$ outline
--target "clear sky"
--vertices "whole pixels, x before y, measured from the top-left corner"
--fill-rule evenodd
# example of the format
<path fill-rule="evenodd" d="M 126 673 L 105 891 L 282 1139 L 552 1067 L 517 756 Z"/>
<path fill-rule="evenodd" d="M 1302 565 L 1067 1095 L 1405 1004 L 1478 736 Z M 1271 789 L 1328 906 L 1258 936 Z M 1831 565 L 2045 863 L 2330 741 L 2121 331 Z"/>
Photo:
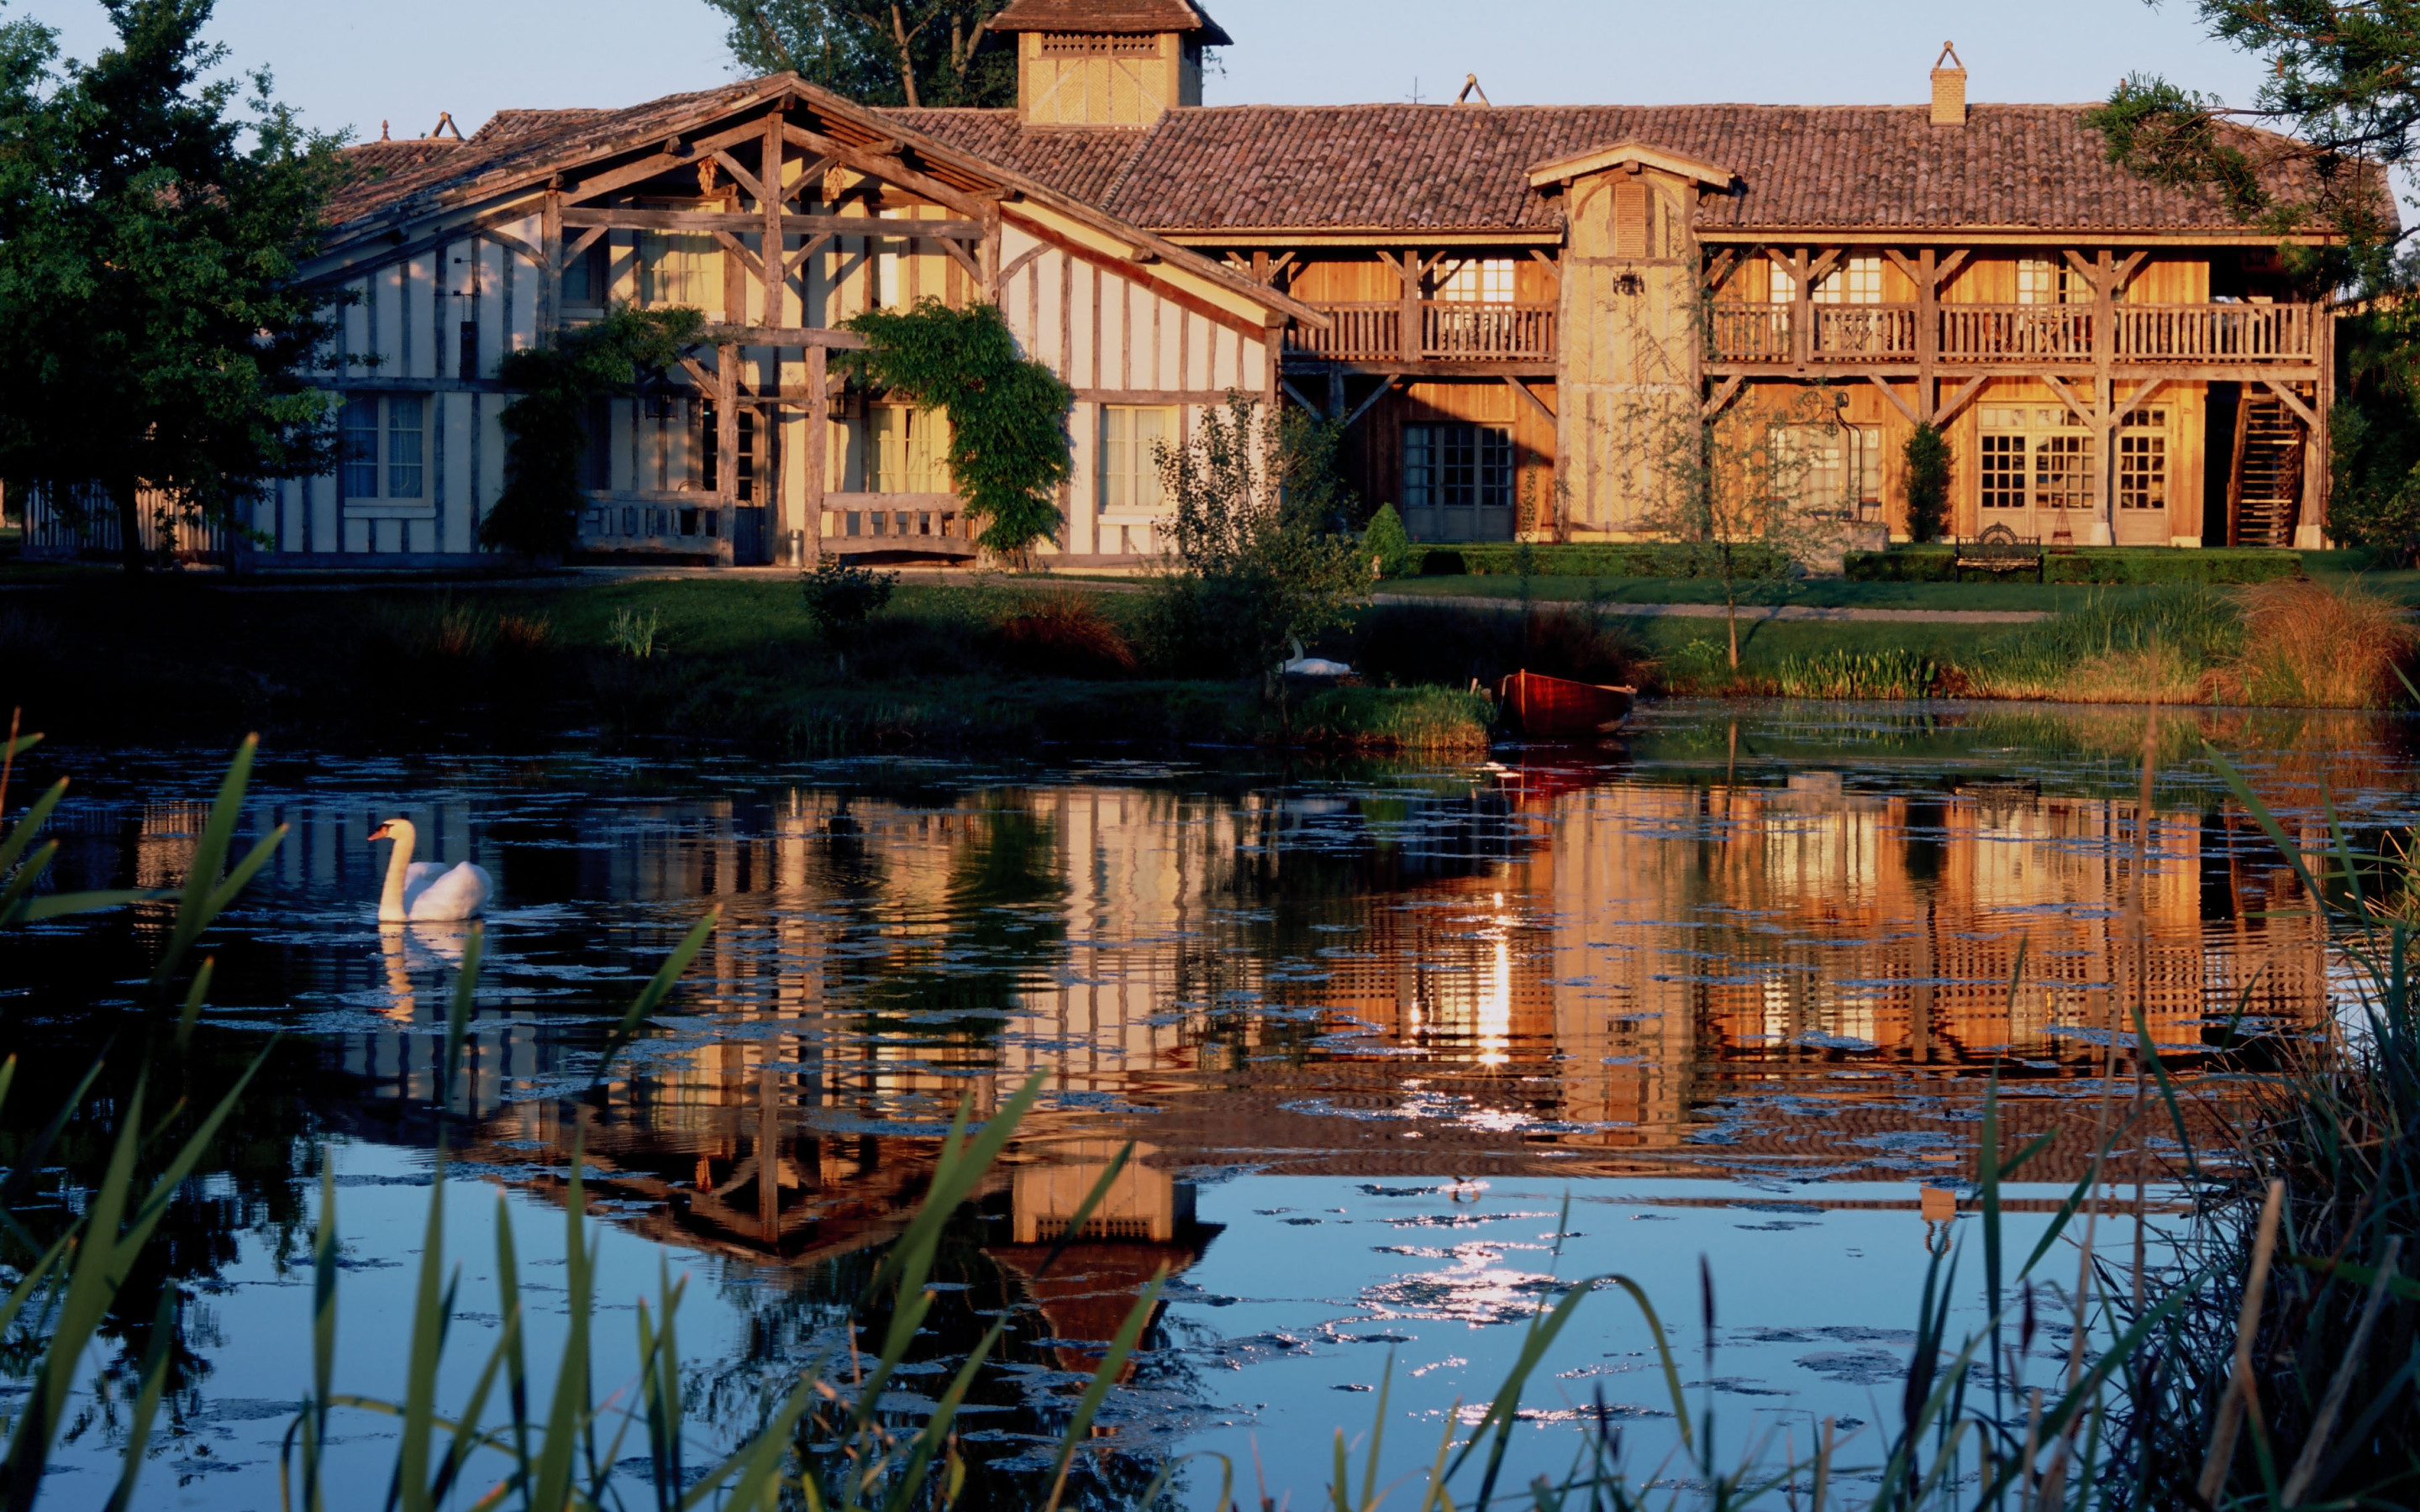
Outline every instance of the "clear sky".
<path fill-rule="evenodd" d="M 2188 0 L 2035 0 L 2017 6 L 1856 0 L 1204 0 L 1238 44 L 1219 54 L 1224 71 L 1208 82 L 1208 102 L 1343 102 L 1450 98 L 1473 70 L 1495 103 L 1718 101 L 1914 103 L 1926 98 L 1927 70 L 1945 38 L 1957 41 L 1977 101 L 2076 101 L 2102 98 L 2125 70 L 2149 70 L 2243 103 L 2258 81 L 2250 59 L 2203 38 Z M 386 119 L 396 136 L 420 135 L 446 110 L 470 131 L 500 107 L 613 106 L 711 85 L 733 74 L 718 16 L 695 0 L 219 0 L 215 31 L 243 66 L 266 64 L 312 125 L 374 139 Z M 0 17 L 32 17 L 57 29 L 67 54 L 89 59 L 111 39 L 99 0 L 0 0 Z"/>

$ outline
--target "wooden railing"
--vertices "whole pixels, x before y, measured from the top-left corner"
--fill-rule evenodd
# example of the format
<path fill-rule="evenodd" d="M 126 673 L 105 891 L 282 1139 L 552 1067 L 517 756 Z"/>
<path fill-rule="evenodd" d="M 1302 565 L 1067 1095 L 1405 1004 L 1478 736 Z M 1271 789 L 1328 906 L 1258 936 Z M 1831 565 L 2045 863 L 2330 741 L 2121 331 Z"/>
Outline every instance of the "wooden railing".
<path fill-rule="evenodd" d="M 1792 313 L 1790 306 L 1727 301 L 1711 304 L 1712 347 L 1718 360 L 1740 362 L 1781 362 L 1792 359 Z"/>
<path fill-rule="evenodd" d="M 1854 359 L 1879 357 L 1913 357 L 1918 351 L 1918 312 L 1914 306 L 1887 305 L 1813 305 L 1816 316 L 1814 356 L 1823 360 Z"/>
<path fill-rule="evenodd" d="M 1551 361 L 1557 350 L 1557 308 L 1554 304 L 1425 301 L 1419 305 L 1420 342 L 1416 358 L 1404 348 L 1402 301 L 1322 304 L 1314 306 L 1332 322 L 1330 330 L 1296 326 L 1287 336 L 1288 350 L 1295 355 L 1326 361 L 1389 363 L 1408 360 L 1450 362 Z"/>
<path fill-rule="evenodd" d="M 2051 360 L 2090 360 L 2093 354 L 2094 311 L 2089 305 L 1941 305 L 1938 359 L 1946 363 Z"/>
<path fill-rule="evenodd" d="M 820 544 L 825 552 L 843 555 L 887 552 L 971 556 L 977 552 L 960 500 L 952 494 L 887 494 L 830 492 L 825 494 Z"/>
<path fill-rule="evenodd" d="M 1556 306 L 1548 304 L 1429 301 L 1422 304 L 1422 360 L 1551 360 L 1556 350 Z"/>
<path fill-rule="evenodd" d="M 1293 328 L 1288 334 L 1288 348 L 1300 354 L 1328 361 L 1396 361 L 1402 357 L 1402 302 L 1398 301 L 1325 304 L 1314 306 L 1333 323 L 1327 330 L 1300 326 Z"/>
<path fill-rule="evenodd" d="M 2242 304 L 2150 305 L 2118 304 L 2109 323 L 2110 357 L 2121 365 L 2306 363 L 2317 357 L 2319 316 L 2314 306 Z M 1936 360 L 1948 366 L 2054 362 L 2088 363 L 2095 359 L 2097 314 L 2091 305 L 1944 304 L 1938 307 Z M 1913 361 L 1920 355 L 1920 311 L 1914 305 L 1814 305 L 1815 327 L 1809 355 L 1816 362 Z M 1786 363 L 1794 360 L 1792 306 L 1722 301 L 1710 306 L 1711 358 L 1721 363 Z"/>
<path fill-rule="evenodd" d="M 2316 355 L 2316 307 L 2297 304 L 2120 305 L 2115 308 L 2116 347 L 2119 360 L 2132 363 L 2211 363 L 2309 360 Z"/>

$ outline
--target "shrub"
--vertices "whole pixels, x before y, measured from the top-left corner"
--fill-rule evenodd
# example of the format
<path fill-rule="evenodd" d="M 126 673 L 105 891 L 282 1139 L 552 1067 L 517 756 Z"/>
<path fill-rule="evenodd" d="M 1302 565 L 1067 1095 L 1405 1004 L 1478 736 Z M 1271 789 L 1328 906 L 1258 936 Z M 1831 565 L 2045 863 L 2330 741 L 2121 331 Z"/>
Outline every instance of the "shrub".
<path fill-rule="evenodd" d="M 1410 573 L 1414 563 L 1414 548 L 1393 505 L 1381 504 L 1363 532 L 1360 551 L 1365 558 L 1374 560 L 1377 576 L 1388 578 L 1401 577 Z"/>
<path fill-rule="evenodd" d="M 1127 639 L 1086 595 L 1063 591 L 1001 621 L 996 633 L 996 643 L 1008 663 L 1031 672 L 1075 677 L 1102 677 L 1133 674 L 1139 660 Z"/>
<path fill-rule="evenodd" d="M 2243 621 L 2235 598 L 2207 585 L 2178 584 L 2162 587 L 2142 598 L 2126 602 L 2099 602 L 2019 631 L 1978 659 L 1971 671 L 1977 691 L 1987 696 L 2102 702 L 2195 702 L 2205 699 L 2204 678 L 2213 668 L 2232 661 L 2243 645 Z"/>
<path fill-rule="evenodd" d="M 2304 566 L 2302 555 L 2288 550 L 2256 548 L 2084 548 L 2045 557 L 2041 581 L 2077 585 L 2162 584 L 2242 584 L 2300 578 Z M 1862 581 L 1947 581 L 1986 577 L 1973 568 L 1962 574 L 1955 566 L 1955 548 L 1942 545 L 1895 548 L 1885 551 L 1846 553 L 1842 569 L 1847 579 Z"/>
<path fill-rule="evenodd" d="M 1658 541 L 1558 544 L 1548 543 L 1466 543 L 1448 551 L 1430 551 L 1424 571 L 1433 574 L 1465 572 L 1476 576 L 1518 576 L 1525 547 L 1530 573 L 1536 576 L 1692 578 L 1712 576 L 1704 549 Z M 1741 577 L 1774 578 L 1791 575 L 1789 558 L 1777 549 L 1749 545 L 1733 548 Z"/>
<path fill-rule="evenodd" d="M 1920 544 L 1934 541 L 1944 533 L 1947 524 L 1952 455 L 1947 438 L 1936 424 L 1919 424 L 1910 435 L 1904 446 L 1906 517 L 1910 537 Z"/>
<path fill-rule="evenodd" d="M 861 637 L 868 620 L 889 603 L 898 581 L 898 573 L 885 574 L 851 563 L 836 554 L 822 554 L 814 570 L 802 576 L 806 609 L 826 642 L 845 650 Z"/>

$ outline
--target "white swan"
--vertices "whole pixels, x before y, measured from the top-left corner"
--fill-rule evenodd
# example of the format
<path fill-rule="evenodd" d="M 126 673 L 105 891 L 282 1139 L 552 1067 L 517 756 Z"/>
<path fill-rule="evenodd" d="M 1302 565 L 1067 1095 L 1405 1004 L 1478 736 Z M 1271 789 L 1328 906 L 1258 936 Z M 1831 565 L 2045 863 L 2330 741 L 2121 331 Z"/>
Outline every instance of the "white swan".
<path fill-rule="evenodd" d="M 1308 656 L 1299 639 L 1288 636 L 1288 644 L 1293 653 L 1293 658 L 1280 665 L 1280 672 L 1284 675 L 1302 678 L 1342 678 L 1354 674 L 1350 665 L 1329 659 Z"/>
<path fill-rule="evenodd" d="M 394 847 L 386 872 L 378 916 L 381 923 L 464 920 L 479 917 L 494 890 L 492 879 L 485 869 L 466 861 L 447 870 L 442 863 L 411 861 L 416 840 L 416 828 L 406 819 L 395 818 L 382 824 L 367 837 L 368 841 L 393 840 Z"/>

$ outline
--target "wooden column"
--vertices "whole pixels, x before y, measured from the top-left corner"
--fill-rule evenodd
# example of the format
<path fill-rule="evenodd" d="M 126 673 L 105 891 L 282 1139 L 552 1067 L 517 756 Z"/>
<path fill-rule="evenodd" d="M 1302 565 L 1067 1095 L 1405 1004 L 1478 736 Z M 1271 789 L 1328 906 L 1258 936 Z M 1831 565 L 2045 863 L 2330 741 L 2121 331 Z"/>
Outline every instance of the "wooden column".
<path fill-rule="evenodd" d="M 2114 314 L 2115 274 L 2112 252 L 2105 247 L 2096 255 L 2093 347 L 2095 393 L 2093 408 L 2099 438 L 2094 473 L 2094 510 L 2107 532 L 2107 544 L 2116 544 L 2113 481 L 2117 446 L 2116 405 L 2114 392 L 2115 325 Z"/>
<path fill-rule="evenodd" d="M 985 203 L 982 220 L 984 233 L 978 251 L 978 297 L 985 302 L 1000 304 L 1004 295 L 1001 286 L 1003 263 L 1003 215 L 998 201 Z"/>
<path fill-rule="evenodd" d="M 1803 370 L 1811 363 L 1813 346 L 1813 305 L 1809 251 L 1802 246 L 1794 252 L 1791 268 L 1793 284 L 1792 347 L 1793 365 Z"/>
<path fill-rule="evenodd" d="M 811 347 L 805 354 L 808 422 L 803 469 L 805 476 L 801 498 L 804 533 L 799 570 L 812 570 L 819 560 L 823 513 L 829 471 L 827 455 L 830 429 L 826 347 Z"/>
<path fill-rule="evenodd" d="M 717 346 L 716 409 L 717 468 L 714 481 L 720 529 L 715 537 L 717 561 L 725 566 L 734 563 L 739 431 L 738 415 L 738 384 L 739 347 L 724 342 Z"/>
<path fill-rule="evenodd" d="M 1939 289 L 1939 263 L 1936 250 L 1928 246 L 1919 253 L 1917 284 L 1918 321 L 1917 342 L 1919 369 L 1916 409 L 1924 424 L 1934 424 L 1938 406 Z"/>
<path fill-rule="evenodd" d="M 1427 268 L 1417 250 L 1405 249 L 1399 269 L 1402 289 L 1400 346 L 1402 360 L 1406 363 L 1419 363 L 1422 357 L 1420 294 L 1422 276 Z"/>
<path fill-rule="evenodd" d="M 783 177 L 784 144 L 782 132 L 782 112 L 777 105 L 766 116 L 759 161 L 759 183 L 764 192 L 759 206 L 763 218 L 760 244 L 762 324 L 770 328 L 788 325 L 783 299 L 786 255 L 782 220 L 784 199 Z"/>
<path fill-rule="evenodd" d="M 537 310 L 538 337 L 541 343 L 551 343 L 559 332 L 564 264 L 563 252 L 563 222 L 564 195 L 560 191 L 551 190 L 543 197 L 541 208 L 542 283 Z M 442 289 L 445 273 L 441 248 L 437 285 Z M 436 354 L 441 371 L 444 353 Z"/>

